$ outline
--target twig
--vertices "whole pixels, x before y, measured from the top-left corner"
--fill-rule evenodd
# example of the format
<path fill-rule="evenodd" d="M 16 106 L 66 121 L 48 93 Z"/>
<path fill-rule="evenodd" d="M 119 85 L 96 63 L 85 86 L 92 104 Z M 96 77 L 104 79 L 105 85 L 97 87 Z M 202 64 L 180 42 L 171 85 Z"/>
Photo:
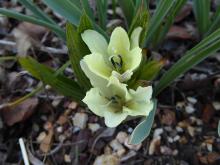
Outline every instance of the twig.
<path fill-rule="evenodd" d="M 29 160 L 27 154 L 27 153 L 24 142 L 22 138 L 19 138 L 19 144 L 21 149 L 22 155 L 24 162 L 25 165 L 30 165 Z"/>
<path fill-rule="evenodd" d="M 60 49 L 51 47 L 44 46 L 42 45 L 36 44 L 35 47 L 37 47 L 42 51 L 47 53 L 56 54 L 67 54 L 67 48 L 65 47 Z M 16 46 L 16 42 L 4 40 L 0 40 L 0 44 L 3 45 L 15 47 Z"/>

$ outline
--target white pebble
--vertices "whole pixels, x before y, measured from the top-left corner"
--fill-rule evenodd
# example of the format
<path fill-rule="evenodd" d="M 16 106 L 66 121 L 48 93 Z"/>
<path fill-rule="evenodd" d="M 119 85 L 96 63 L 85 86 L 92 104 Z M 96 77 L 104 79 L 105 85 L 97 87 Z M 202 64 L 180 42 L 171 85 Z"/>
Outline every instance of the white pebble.
<path fill-rule="evenodd" d="M 158 137 L 164 132 L 163 128 L 159 128 L 155 129 L 155 130 L 153 134 L 153 138 L 157 138 Z"/>
<path fill-rule="evenodd" d="M 197 99 L 193 97 L 187 97 L 188 102 L 193 103 L 191 104 L 196 104 L 197 103 Z"/>
<path fill-rule="evenodd" d="M 189 114 L 192 114 L 195 110 L 195 108 L 190 104 L 189 104 L 185 107 L 185 111 Z"/>
<path fill-rule="evenodd" d="M 220 102 L 214 101 L 212 104 L 216 111 L 217 109 L 217 111 L 220 110 Z"/>
<path fill-rule="evenodd" d="M 86 127 L 88 119 L 88 115 L 85 113 L 76 113 L 72 120 L 73 120 L 74 127 L 75 126 L 81 128 L 79 129 L 84 129 Z"/>
<path fill-rule="evenodd" d="M 88 127 L 92 132 L 93 133 L 97 131 L 99 128 L 100 130 L 100 125 L 97 123 L 88 123 Z"/>
<path fill-rule="evenodd" d="M 125 140 L 128 136 L 129 135 L 125 132 L 120 131 L 117 135 L 116 138 L 122 145 L 125 141 Z"/>

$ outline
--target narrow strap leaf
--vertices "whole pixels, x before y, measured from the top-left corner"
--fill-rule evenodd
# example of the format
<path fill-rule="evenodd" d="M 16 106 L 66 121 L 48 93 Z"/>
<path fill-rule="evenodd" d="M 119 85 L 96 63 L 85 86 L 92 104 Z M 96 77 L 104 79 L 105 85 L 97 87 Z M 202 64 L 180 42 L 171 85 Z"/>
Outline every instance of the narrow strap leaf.
<path fill-rule="evenodd" d="M 152 111 L 150 112 L 149 116 L 146 117 L 143 121 L 138 124 L 132 133 L 130 140 L 130 143 L 133 144 L 139 144 L 149 136 L 150 132 L 151 129 L 154 121 L 154 117 L 156 112 L 157 106 L 157 102 L 156 100 L 152 101 L 154 102 L 154 106 Z"/>

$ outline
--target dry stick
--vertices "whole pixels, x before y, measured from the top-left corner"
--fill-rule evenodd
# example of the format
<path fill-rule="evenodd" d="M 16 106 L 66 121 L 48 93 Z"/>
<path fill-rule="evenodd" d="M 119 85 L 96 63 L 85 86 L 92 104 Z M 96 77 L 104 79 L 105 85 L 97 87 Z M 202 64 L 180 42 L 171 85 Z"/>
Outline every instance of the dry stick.
<path fill-rule="evenodd" d="M 66 47 L 59 49 L 51 47 L 48 47 L 46 46 L 41 45 L 36 47 L 40 48 L 40 50 L 47 53 L 56 54 L 67 54 L 67 49 Z M 0 40 L 0 45 L 3 45 L 15 47 L 16 46 L 16 42 L 4 40 Z M 36 45 L 38 45 L 37 43 Z"/>
<path fill-rule="evenodd" d="M 28 158 L 27 152 L 25 146 L 24 142 L 22 138 L 19 138 L 19 144 L 21 149 L 22 155 L 24 162 L 25 165 L 30 165 Z"/>

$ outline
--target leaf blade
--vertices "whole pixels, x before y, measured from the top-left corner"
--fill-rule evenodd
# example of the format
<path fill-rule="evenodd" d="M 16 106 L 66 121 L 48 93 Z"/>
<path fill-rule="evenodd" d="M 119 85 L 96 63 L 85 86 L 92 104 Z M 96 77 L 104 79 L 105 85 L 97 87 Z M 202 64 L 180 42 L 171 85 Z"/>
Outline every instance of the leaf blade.
<path fill-rule="evenodd" d="M 157 101 L 155 100 L 153 100 L 154 104 L 154 108 L 153 109 L 150 113 L 149 116 L 137 125 L 133 132 L 132 133 L 130 140 L 130 143 L 133 144 L 140 144 L 143 140 L 149 136 L 150 132 L 151 129 L 154 121 L 154 117 L 156 113 Z"/>

